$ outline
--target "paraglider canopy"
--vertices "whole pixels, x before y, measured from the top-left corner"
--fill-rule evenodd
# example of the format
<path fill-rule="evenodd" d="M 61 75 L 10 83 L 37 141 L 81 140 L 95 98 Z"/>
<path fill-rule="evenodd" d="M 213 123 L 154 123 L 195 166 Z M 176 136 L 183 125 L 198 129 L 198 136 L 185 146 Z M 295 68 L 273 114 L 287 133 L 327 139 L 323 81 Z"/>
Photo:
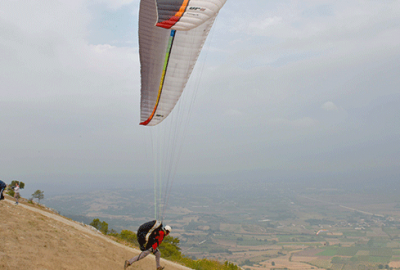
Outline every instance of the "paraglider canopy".
<path fill-rule="evenodd" d="M 139 48 L 141 67 L 141 125 L 155 126 L 169 115 L 181 96 L 212 25 L 220 9 L 227 0 L 141 0 L 139 18 Z"/>
<path fill-rule="evenodd" d="M 157 0 L 156 2 L 158 14 L 158 20 L 155 26 L 162 27 L 168 29 L 172 29 L 182 31 L 186 31 L 194 28 L 200 25 L 206 21 L 214 17 L 221 7 L 224 5 L 225 1 L 217 0 L 219 1 L 203 1 L 199 0 L 195 1 L 183 0 Z"/>

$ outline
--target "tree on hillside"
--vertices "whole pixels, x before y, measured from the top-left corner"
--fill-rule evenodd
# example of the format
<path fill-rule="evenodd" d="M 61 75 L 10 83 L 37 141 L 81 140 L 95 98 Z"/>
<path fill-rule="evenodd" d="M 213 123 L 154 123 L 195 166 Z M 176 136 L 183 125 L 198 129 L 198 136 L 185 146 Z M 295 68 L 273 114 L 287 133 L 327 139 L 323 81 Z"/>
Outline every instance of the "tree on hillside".
<path fill-rule="evenodd" d="M 17 183 L 20 187 L 20 189 L 24 189 L 25 185 L 24 183 L 16 180 L 13 180 L 10 185 L 9 184 L 6 190 L 6 194 L 10 195 L 10 196 L 14 197 L 15 194 L 14 189 L 16 186 Z"/>
<path fill-rule="evenodd" d="M 137 235 L 133 232 L 129 230 L 122 230 L 120 234 L 120 238 L 121 238 L 128 241 L 129 242 L 136 244 L 138 244 Z"/>
<path fill-rule="evenodd" d="M 26 183 L 22 182 L 16 180 L 13 180 L 10 185 L 9 185 L 7 189 L 7 193 L 5 193 L 13 197 L 15 195 L 14 190 L 14 189 L 17 183 L 19 185 L 20 189 L 24 189 L 25 185 L 25 184 Z"/>
<path fill-rule="evenodd" d="M 32 195 L 32 197 L 38 199 L 39 204 L 40 202 L 41 201 L 39 200 L 44 199 L 44 191 L 39 190 L 35 191 Z"/>
<path fill-rule="evenodd" d="M 107 224 L 104 220 L 102 223 L 99 219 L 93 219 L 93 221 L 89 224 L 100 231 L 104 234 L 107 234 L 108 232 L 108 222 Z"/>
<path fill-rule="evenodd" d="M 163 258 L 176 257 L 181 257 L 181 254 L 179 245 L 180 241 L 179 238 L 175 238 L 171 236 L 166 236 L 163 241 L 159 247 L 160 250 Z"/>
<path fill-rule="evenodd" d="M 13 180 L 10 185 L 11 187 L 15 187 L 17 183 L 19 185 L 20 189 L 24 189 L 25 185 L 25 183 L 21 181 L 22 182 L 15 180 Z"/>

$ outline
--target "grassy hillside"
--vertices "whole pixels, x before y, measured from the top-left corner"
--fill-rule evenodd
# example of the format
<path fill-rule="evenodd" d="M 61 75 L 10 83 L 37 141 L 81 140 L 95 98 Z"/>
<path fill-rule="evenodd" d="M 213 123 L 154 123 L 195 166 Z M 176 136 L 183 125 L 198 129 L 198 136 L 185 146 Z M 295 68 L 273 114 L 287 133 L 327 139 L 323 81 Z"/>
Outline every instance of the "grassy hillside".
<path fill-rule="evenodd" d="M 15 205 L 11 198 L 7 197 L 5 201 L 0 201 L 0 269 L 27 269 L 54 270 L 58 269 L 73 270 L 95 269 L 100 270 L 123 269 L 124 261 L 138 254 L 138 250 L 125 246 L 114 241 L 111 237 L 105 236 L 79 223 L 72 221 L 45 209 L 39 206 L 35 206 L 25 202 Z M 149 256 L 142 261 L 138 262 L 135 266 L 134 270 L 155 269 L 154 256 Z M 188 269 L 179 265 L 163 260 L 161 264 L 172 270 Z"/>
<path fill-rule="evenodd" d="M 133 248 L 133 242 L 128 236 L 136 236 L 133 232 L 125 230 L 120 234 L 104 235 L 90 226 L 70 220 L 40 205 L 29 203 L 22 198 L 19 205 L 15 205 L 11 197 L 6 196 L 6 200 L 0 202 L 0 269 L 38 269 L 42 270 L 49 269 L 53 270 L 58 269 L 72 270 L 77 269 L 81 270 L 88 269 L 122 269 L 125 260 L 137 255 L 141 251 Z M 190 269 L 181 265 L 182 264 L 197 269 L 231 270 L 239 269 L 236 265 L 226 262 L 222 264 L 216 261 L 202 260 L 192 260 L 183 256 L 179 250 L 179 239 L 171 237 L 167 237 L 160 248 L 163 256 L 181 264 L 178 264 L 163 259 L 161 264 L 169 270 L 181 270 Z M 155 269 L 155 257 L 151 255 L 133 265 L 130 269 Z"/>

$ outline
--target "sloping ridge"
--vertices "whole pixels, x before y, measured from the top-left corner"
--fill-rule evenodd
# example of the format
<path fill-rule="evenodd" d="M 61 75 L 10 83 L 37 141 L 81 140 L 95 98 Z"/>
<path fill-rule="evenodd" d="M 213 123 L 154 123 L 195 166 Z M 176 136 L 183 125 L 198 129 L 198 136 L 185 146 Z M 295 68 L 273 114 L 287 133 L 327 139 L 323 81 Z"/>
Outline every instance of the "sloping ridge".
<path fill-rule="evenodd" d="M 0 201 L 0 269 L 17 269 L 22 270 L 26 269 L 55 270 L 59 269 L 72 270 L 94 269 L 98 270 L 123 269 L 124 261 L 138 255 L 140 251 L 116 242 L 110 237 L 104 235 L 80 223 L 68 219 L 59 215 L 25 203 L 15 204 L 7 195 L 5 200 Z M 150 255 L 127 269 L 140 270 L 156 269 L 155 259 L 153 255 Z M 162 259 L 161 264 L 167 270 L 187 270 L 190 268 Z"/>

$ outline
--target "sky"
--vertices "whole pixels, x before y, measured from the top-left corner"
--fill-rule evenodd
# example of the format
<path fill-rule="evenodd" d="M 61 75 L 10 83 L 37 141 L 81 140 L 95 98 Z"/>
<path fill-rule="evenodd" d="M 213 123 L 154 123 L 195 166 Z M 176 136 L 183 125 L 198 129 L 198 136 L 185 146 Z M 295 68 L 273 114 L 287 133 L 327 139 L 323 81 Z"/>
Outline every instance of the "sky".
<path fill-rule="evenodd" d="M 311 179 L 319 182 L 374 181 L 389 182 L 400 178 L 400 1 L 323 0 L 283 1 L 255 0 L 239 1 L 227 0 L 212 29 L 185 92 L 195 93 L 183 139 L 179 139 L 180 157 L 175 166 L 177 182 L 209 182 L 233 179 L 240 181 L 305 181 Z M 59 192 L 75 190 L 84 191 L 100 188 L 135 186 L 152 181 L 152 172 L 152 128 L 140 126 L 140 67 L 138 51 L 138 24 L 139 0 L 2 0 L 0 4 L 0 179 L 8 183 L 15 179 L 25 182 L 28 193 L 37 189 Z"/>

